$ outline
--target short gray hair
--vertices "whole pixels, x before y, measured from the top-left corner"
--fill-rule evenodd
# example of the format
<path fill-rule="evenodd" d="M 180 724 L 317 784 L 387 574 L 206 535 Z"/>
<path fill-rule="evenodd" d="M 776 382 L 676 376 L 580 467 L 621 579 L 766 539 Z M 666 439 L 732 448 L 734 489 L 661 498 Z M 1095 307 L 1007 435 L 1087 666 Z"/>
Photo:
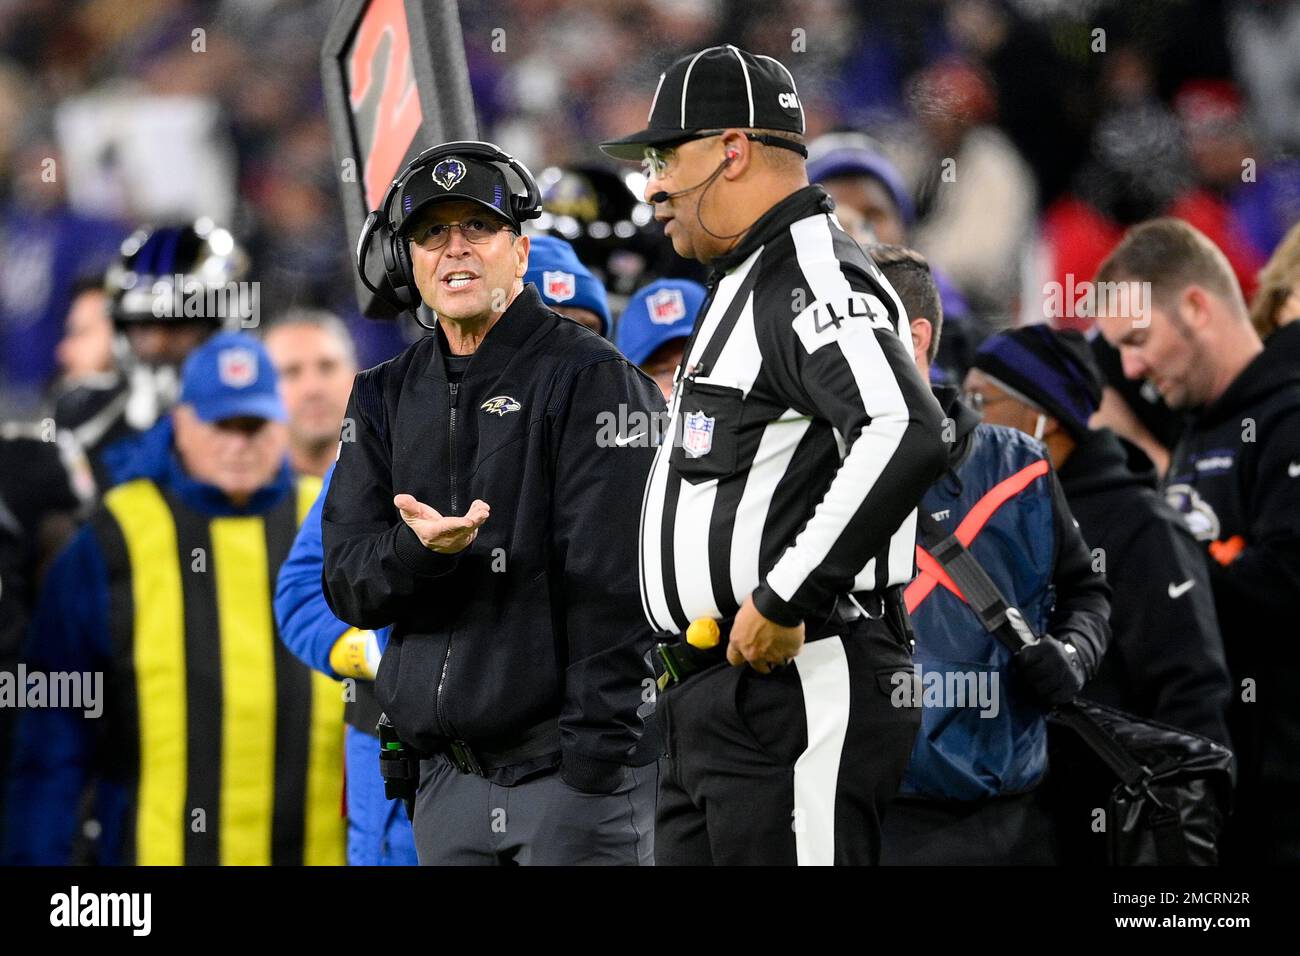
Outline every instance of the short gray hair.
<path fill-rule="evenodd" d="M 306 325 L 318 328 L 331 334 L 342 344 L 347 358 L 354 367 L 358 364 L 355 343 L 346 323 L 334 313 L 324 309 L 296 307 L 283 312 L 261 330 L 263 341 L 276 329 L 294 325 Z"/>

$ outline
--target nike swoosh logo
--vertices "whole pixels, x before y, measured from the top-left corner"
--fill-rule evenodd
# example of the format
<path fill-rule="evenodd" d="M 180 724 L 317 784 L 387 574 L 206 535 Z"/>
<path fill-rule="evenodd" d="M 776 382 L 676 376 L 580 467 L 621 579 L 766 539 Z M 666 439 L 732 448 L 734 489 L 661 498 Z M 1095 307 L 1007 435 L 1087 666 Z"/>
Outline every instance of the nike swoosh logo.
<path fill-rule="evenodd" d="M 1300 477 L 1300 462 L 1288 463 L 1288 475 L 1292 478 Z"/>
<path fill-rule="evenodd" d="M 614 440 L 615 445 L 622 447 L 629 445 L 633 442 L 638 440 L 644 437 L 646 433 L 643 432 L 636 435 L 624 437 L 625 436 L 616 436 Z"/>
<path fill-rule="evenodd" d="M 1177 586 L 1170 582 L 1168 589 L 1168 594 L 1171 599 L 1176 599 L 1180 597 L 1192 588 L 1195 583 L 1195 579 L 1190 579 Z"/>

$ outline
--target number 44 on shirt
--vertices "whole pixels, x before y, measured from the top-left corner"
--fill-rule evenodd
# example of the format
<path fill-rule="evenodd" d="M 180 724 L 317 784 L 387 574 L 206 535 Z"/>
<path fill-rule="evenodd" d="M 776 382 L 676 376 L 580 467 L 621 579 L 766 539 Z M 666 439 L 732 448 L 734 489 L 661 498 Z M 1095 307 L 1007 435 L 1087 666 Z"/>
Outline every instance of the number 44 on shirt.
<path fill-rule="evenodd" d="M 868 328 L 880 328 L 898 333 L 887 309 L 877 296 L 863 292 L 850 292 L 841 297 L 831 300 L 817 300 L 796 316 L 793 322 L 793 327 L 807 352 L 811 354 L 824 345 L 838 340 L 845 329 L 862 323 Z"/>

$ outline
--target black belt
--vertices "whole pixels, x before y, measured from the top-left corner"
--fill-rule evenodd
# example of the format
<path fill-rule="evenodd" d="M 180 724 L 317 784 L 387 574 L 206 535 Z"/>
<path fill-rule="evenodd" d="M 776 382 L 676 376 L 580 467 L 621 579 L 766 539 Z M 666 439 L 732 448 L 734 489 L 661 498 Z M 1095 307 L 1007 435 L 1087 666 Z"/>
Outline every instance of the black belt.
<path fill-rule="evenodd" d="M 560 734 L 558 718 L 552 717 L 509 737 L 471 742 L 459 739 L 449 740 L 436 752 L 442 754 L 462 773 L 485 776 L 496 770 L 560 752 Z"/>
<path fill-rule="evenodd" d="M 845 625 L 865 618 L 875 620 L 888 616 L 893 620 L 903 636 L 911 637 L 903 598 L 903 586 L 895 586 L 882 591 L 857 593 L 837 597 L 823 621 L 805 621 L 805 643 L 841 634 Z M 658 687 L 661 691 L 703 670 L 725 661 L 729 632 L 734 619 L 730 618 L 718 623 L 721 634 L 719 644 L 710 649 L 700 649 L 686 643 L 682 634 L 657 644 L 655 657 Z"/>

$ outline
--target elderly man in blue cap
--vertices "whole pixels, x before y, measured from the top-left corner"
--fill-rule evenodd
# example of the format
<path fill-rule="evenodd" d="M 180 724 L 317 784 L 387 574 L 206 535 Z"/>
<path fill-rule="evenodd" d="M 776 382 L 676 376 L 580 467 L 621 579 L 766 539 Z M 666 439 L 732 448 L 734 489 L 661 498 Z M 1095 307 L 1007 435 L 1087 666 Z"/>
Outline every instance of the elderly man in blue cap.
<path fill-rule="evenodd" d="M 6 861 L 57 865 L 71 861 L 84 788 L 94 780 L 100 836 L 93 858 L 102 864 L 183 865 L 342 864 L 342 696 L 329 680 L 293 658 L 277 639 L 270 592 L 299 522 L 320 487 L 319 478 L 294 479 L 289 467 L 285 416 L 271 362 L 260 342 L 244 334 L 222 333 L 207 340 L 186 360 L 170 449 L 157 473 L 118 484 L 50 568 L 24 657 L 28 672 L 102 678 L 76 701 L 25 711 L 17 732 L 6 823 Z"/>

